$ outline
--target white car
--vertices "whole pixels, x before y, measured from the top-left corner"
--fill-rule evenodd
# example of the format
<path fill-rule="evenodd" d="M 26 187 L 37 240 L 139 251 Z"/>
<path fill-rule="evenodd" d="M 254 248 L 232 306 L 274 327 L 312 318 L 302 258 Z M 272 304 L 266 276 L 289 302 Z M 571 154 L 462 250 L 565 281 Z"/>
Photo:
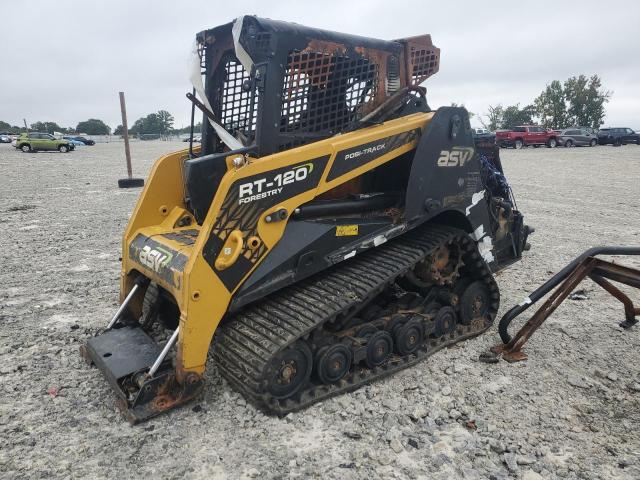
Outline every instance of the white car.
<path fill-rule="evenodd" d="M 9 135 L 0 134 L 0 143 L 11 143 L 12 141 Z"/>

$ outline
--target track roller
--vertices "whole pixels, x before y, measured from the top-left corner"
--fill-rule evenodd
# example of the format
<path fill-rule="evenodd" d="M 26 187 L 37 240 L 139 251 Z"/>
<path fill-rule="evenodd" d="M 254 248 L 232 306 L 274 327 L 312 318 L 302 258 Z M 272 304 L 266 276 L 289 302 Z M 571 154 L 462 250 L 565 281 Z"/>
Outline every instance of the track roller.
<path fill-rule="evenodd" d="M 393 350 L 393 340 L 391 334 L 386 331 L 378 331 L 369 338 L 366 350 L 366 363 L 369 368 L 373 368 L 384 363 Z"/>
<path fill-rule="evenodd" d="M 275 398 L 286 398 L 291 396 L 298 392 L 307 382 L 311 374 L 313 361 L 312 353 L 305 341 L 299 341 L 286 349 L 278 353 L 271 361 L 265 373 L 266 382 L 270 394 Z"/>
<path fill-rule="evenodd" d="M 393 338 L 396 352 L 401 355 L 407 355 L 414 352 L 420 345 L 423 339 L 423 326 L 420 318 L 411 318 L 402 325 L 395 329 Z"/>
<path fill-rule="evenodd" d="M 406 323 L 408 319 L 406 315 L 401 314 L 397 314 L 392 316 L 392 317 L 389 321 L 386 326 L 386 330 L 391 334 L 392 338 L 394 338 L 397 331 Z"/>
<path fill-rule="evenodd" d="M 435 320 L 435 335 L 438 337 L 454 331 L 456 323 L 456 317 L 455 310 L 451 307 L 446 306 L 439 309 L 436 315 Z"/>
<path fill-rule="evenodd" d="M 323 347 L 317 352 L 315 362 L 316 374 L 318 378 L 322 383 L 327 384 L 338 382 L 350 369 L 352 361 L 352 352 L 347 346 L 341 343 L 337 343 L 332 345 Z"/>
<path fill-rule="evenodd" d="M 355 337 L 363 339 L 368 339 L 372 335 L 377 332 L 377 328 L 374 326 L 370 324 L 366 324 L 362 326 L 356 331 Z"/>

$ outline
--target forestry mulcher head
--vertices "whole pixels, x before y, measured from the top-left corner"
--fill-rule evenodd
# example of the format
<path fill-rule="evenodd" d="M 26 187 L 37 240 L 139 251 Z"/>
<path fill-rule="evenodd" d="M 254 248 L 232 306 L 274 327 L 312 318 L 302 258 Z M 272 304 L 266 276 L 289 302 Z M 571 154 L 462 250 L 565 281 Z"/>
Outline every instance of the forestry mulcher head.
<path fill-rule="evenodd" d="M 213 338 L 212 356 L 225 379 L 263 409 L 280 415 L 351 389 L 412 364 L 447 345 L 483 332 L 492 322 L 500 299 L 492 272 L 520 258 L 528 233 L 505 179 L 495 143 L 475 144 L 466 109 L 446 107 L 431 111 L 421 83 L 438 71 L 440 54 L 428 35 L 392 41 L 377 40 L 248 16 L 197 34 L 194 52 L 192 107 L 203 111 L 202 145 L 164 156 L 156 162 L 123 237 L 121 306 L 104 332 L 89 340 L 83 348 L 84 357 L 101 369 L 119 396 L 119 404 L 133 423 L 145 419 L 193 398 L 203 388 L 203 373 Z"/>

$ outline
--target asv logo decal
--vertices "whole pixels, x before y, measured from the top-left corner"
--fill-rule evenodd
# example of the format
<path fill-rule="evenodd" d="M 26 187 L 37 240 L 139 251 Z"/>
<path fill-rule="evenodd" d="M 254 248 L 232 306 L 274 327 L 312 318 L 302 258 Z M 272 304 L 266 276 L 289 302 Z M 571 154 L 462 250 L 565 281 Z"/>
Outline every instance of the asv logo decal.
<path fill-rule="evenodd" d="M 440 167 L 455 167 L 459 166 L 461 167 L 471 159 L 474 153 L 474 149 L 469 147 L 455 147 L 450 150 L 442 150 L 438 159 L 437 164 Z"/>
<path fill-rule="evenodd" d="M 282 193 L 284 185 L 292 184 L 296 182 L 305 180 L 313 170 L 313 163 L 308 163 L 294 167 L 290 170 L 279 173 L 271 178 L 266 177 L 239 185 L 239 205 Z"/>
<path fill-rule="evenodd" d="M 141 264 L 157 272 L 159 272 L 161 268 L 166 266 L 172 258 L 173 254 L 161 248 L 155 249 L 145 245 L 139 254 L 139 259 Z"/>

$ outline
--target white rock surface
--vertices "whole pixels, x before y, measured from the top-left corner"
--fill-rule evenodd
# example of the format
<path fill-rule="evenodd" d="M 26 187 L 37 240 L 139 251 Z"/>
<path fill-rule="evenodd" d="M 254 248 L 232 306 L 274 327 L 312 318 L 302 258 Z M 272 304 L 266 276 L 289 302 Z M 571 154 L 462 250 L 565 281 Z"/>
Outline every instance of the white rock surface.
<path fill-rule="evenodd" d="M 640 479 L 640 377 L 637 360 L 640 343 L 639 328 L 624 331 L 616 325 L 624 318 L 620 303 L 592 284 L 584 283 L 589 299 L 565 302 L 526 345 L 527 363 L 486 365 L 477 361 L 477 356 L 499 341 L 495 327 L 483 336 L 437 353 L 426 361 L 361 390 L 329 400 L 282 419 L 261 414 L 221 380 L 211 362 L 206 372 L 206 390 L 199 400 L 136 427 L 129 426 L 114 408 L 114 395 L 103 377 L 80 360 L 77 349 L 83 340 L 106 324 L 118 305 L 121 236 L 140 190 L 119 190 L 115 182 L 126 173 L 122 143 L 88 146 L 66 155 L 55 153 L 22 154 L 8 145 L 0 145 L 0 244 L 3 248 L 0 275 L 0 479 L 47 478 L 405 478 Z M 640 146 L 502 150 L 503 164 L 527 223 L 537 228 L 524 259 L 496 276 L 502 294 L 500 316 L 587 247 L 604 244 L 640 245 Z M 185 145 L 157 141 L 132 143 L 135 173 L 146 176 L 155 157 Z M 625 264 L 640 267 L 640 259 L 618 259 Z"/>

